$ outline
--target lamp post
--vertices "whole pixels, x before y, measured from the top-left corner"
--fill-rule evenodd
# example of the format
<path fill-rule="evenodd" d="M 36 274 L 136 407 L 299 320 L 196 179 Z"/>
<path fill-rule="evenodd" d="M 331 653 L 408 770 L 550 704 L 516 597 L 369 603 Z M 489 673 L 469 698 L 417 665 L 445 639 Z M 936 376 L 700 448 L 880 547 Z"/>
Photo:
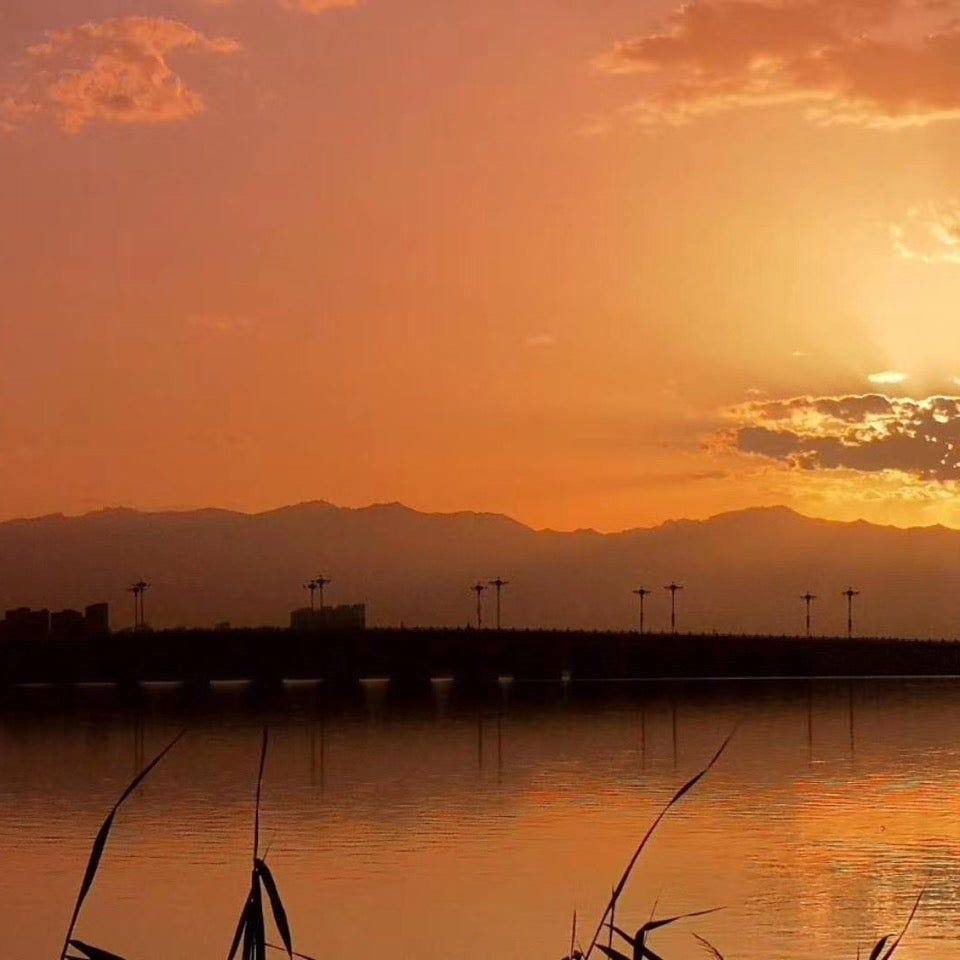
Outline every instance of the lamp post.
<path fill-rule="evenodd" d="M 847 629 L 848 639 L 852 638 L 853 630 L 853 599 L 860 594 L 860 591 L 854 590 L 851 586 L 841 594 L 847 598 Z"/>
<path fill-rule="evenodd" d="M 800 598 L 805 601 L 806 609 L 805 615 L 806 637 L 809 638 L 811 634 L 811 602 L 817 597 L 808 591 Z"/>
<path fill-rule="evenodd" d="M 632 592 L 639 597 L 639 632 L 642 636 L 644 633 L 644 601 L 646 596 L 650 595 L 651 591 L 643 587 L 632 590 Z"/>
<path fill-rule="evenodd" d="M 329 584 L 331 580 L 321 575 L 315 578 L 314 582 L 319 592 L 319 608 L 321 613 L 324 611 L 324 587 Z"/>
<path fill-rule="evenodd" d="M 482 583 L 478 582 L 471 588 L 476 594 L 476 615 L 477 629 L 482 630 L 482 594 L 486 587 Z"/>
<path fill-rule="evenodd" d="M 496 593 L 496 628 L 499 632 L 501 628 L 501 591 L 503 587 L 509 584 L 509 582 L 499 577 L 489 582 L 489 585 L 495 587 Z"/>
<path fill-rule="evenodd" d="M 676 593 L 684 588 L 675 582 L 669 584 L 663 588 L 671 593 L 671 615 L 670 624 L 671 634 L 676 632 Z"/>

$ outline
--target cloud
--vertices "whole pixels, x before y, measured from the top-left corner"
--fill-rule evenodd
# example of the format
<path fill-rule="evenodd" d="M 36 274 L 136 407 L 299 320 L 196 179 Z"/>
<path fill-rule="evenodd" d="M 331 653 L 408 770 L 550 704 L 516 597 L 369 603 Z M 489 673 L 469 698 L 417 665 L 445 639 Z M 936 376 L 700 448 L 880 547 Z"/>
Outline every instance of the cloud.
<path fill-rule="evenodd" d="M 923 399 L 892 397 L 881 394 L 822 397 L 800 397 L 783 400 L 753 401 L 730 408 L 724 413 L 736 425 L 723 436 L 727 447 L 744 454 L 759 456 L 801 471 L 847 470 L 871 473 L 897 471 L 918 480 L 942 483 L 960 480 L 960 396 L 934 396 Z"/>
<path fill-rule="evenodd" d="M 281 6 L 287 9 L 315 15 L 336 9 L 347 9 L 359 7 L 363 0 L 277 0 Z M 216 6 L 224 6 L 232 2 L 232 0 L 203 0 L 206 4 Z"/>
<path fill-rule="evenodd" d="M 558 342 L 556 336 L 548 333 L 540 333 L 526 336 L 523 341 L 526 346 L 533 348 L 538 348 L 543 349 L 555 346 Z"/>
<path fill-rule="evenodd" d="M 870 383 L 877 385 L 893 385 L 901 383 L 908 379 L 908 374 L 897 371 L 888 370 L 870 374 L 866 377 Z"/>
<path fill-rule="evenodd" d="M 929 203 L 923 206 L 912 208 L 901 222 L 894 224 L 890 227 L 890 236 L 896 251 L 903 259 L 932 263 L 960 263 L 960 203 L 951 201 L 940 203 Z"/>
<path fill-rule="evenodd" d="M 311 14 L 319 14 L 332 9 L 353 8 L 360 6 L 360 0 L 280 0 L 285 8 Z"/>
<path fill-rule="evenodd" d="M 27 101 L 21 101 L 15 94 L 0 94 L 0 131 L 11 132 L 26 118 L 38 112 L 39 108 L 37 104 Z"/>
<path fill-rule="evenodd" d="M 217 333 L 224 334 L 250 330 L 254 328 L 254 323 L 249 317 L 235 317 L 223 315 L 199 314 L 193 314 L 186 319 L 190 326 Z"/>
<path fill-rule="evenodd" d="M 232 54 L 240 49 L 235 40 L 207 37 L 182 22 L 156 17 L 131 16 L 47 32 L 46 41 L 29 48 L 26 67 L 32 71 L 24 86 L 32 90 L 30 111 L 53 113 L 64 131 L 74 132 L 91 122 L 134 123 L 156 123 L 182 120 L 200 113 L 206 108 L 202 96 L 187 86 L 168 64 L 167 57 L 173 51 L 186 50 L 215 54 Z"/>
<path fill-rule="evenodd" d="M 636 118 L 643 123 L 686 123 L 702 115 L 740 107 L 787 103 L 804 105 L 808 118 L 822 124 L 842 123 L 891 128 L 921 125 L 937 120 L 960 117 L 960 32 L 948 9 L 941 11 L 939 25 L 927 30 L 931 10 L 927 10 L 922 22 L 908 0 L 690 0 L 671 13 L 663 30 L 618 43 L 598 64 L 609 72 L 650 74 L 654 88 L 636 107 Z M 914 38 L 902 39 L 903 22 L 913 17 Z"/>

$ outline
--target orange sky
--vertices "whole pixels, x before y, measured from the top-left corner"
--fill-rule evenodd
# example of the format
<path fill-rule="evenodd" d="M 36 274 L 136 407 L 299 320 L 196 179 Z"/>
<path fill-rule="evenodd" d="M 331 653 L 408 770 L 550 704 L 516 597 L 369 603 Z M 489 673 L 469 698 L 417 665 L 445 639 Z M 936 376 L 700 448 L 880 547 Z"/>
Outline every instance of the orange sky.
<path fill-rule="evenodd" d="M 107 506 L 260 508 L 317 497 L 348 505 L 399 499 L 419 508 L 503 510 L 535 525 L 612 529 L 756 504 L 786 503 L 812 514 L 898 523 L 960 522 L 952 444 L 960 439 L 960 327 L 954 317 L 960 291 L 960 41 L 953 4 L 882 0 L 704 0 L 681 11 L 663 0 L 547 0 L 452 4 L 435 0 L 218 0 L 11 0 L 0 10 L 0 291 L 0 517 Z"/>

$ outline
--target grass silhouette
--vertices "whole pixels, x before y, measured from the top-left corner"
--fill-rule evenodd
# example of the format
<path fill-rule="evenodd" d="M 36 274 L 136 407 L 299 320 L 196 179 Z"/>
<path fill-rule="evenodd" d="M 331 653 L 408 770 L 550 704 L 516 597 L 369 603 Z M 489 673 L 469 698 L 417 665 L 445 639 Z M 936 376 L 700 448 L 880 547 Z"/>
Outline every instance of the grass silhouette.
<path fill-rule="evenodd" d="M 254 826 L 253 859 L 250 890 L 245 901 L 228 955 L 228 960 L 234 960 L 241 945 L 240 960 L 265 960 L 268 947 L 265 930 L 264 893 L 269 901 L 275 925 L 283 944 L 283 949 L 291 960 L 294 956 L 291 932 L 286 912 L 277 885 L 265 861 L 259 854 L 260 814 L 262 787 L 268 744 L 268 728 L 264 725 L 256 792 Z"/>
<path fill-rule="evenodd" d="M 183 737 L 186 731 L 182 731 L 139 772 L 127 786 L 103 822 L 95 838 L 72 915 L 68 927 L 61 953 L 61 960 L 69 960 L 68 951 L 71 947 L 78 950 L 90 960 L 123 960 L 115 955 L 72 938 L 84 902 L 94 882 L 116 815 L 125 801 L 130 797 L 140 784 Z"/>
<path fill-rule="evenodd" d="M 640 841 L 615 887 L 586 952 L 574 948 L 576 936 L 576 912 L 574 918 L 570 955 L 564 960 L 589 960 L 594 949 L 598 950 L 609 960 L 663 960 L 647 946 L 647 937 L 654 931 L 682 920 L 709 915 L 723 908 L 717 907 L 656 920 L 652 918 L 631 935 L 615 924 L 616 907 L 641 854 L 660 824 L 674 806 L 696 787 L 721 758 L 736 732 L 736 728 L 727 737 L 705 767 L 681 786 L 661 810 Z M 890 960 L 899 947 L 917 912 L 923 895 L 921 890 L 903 927 L 897 935 L 889 934 L 879 938 L 867 960 Z M 716 946 L 695 932 L 693 937 L 716 960 L 725 960 L 724 956 Z M 611 942 L 614 933 L 630 947 L 629 955 L 616 949 Z M 611 933 L 611 940 L 606 945 L 598 942 L 601 933 L 605 928 Z"/>
<path fill-rule="evenodd" d="M 268 950 L 287 954 L 289 960 L 317 960 L 309 955 L 295 951 L 288 917 L 276 882 L 260 850 L 261 801 L 269 739 L 269 728 L 264 724 L 256 784 L 250 885 L 226 960 L 266 960 Z M 732 732 L 724 741 L 705 767 L 683 785 L 664 806 L 640 841 L 615 887 L 586 953 L 576 947 L 577 916 L 574 912 L 569 960 L 588 960 L 595 948 L 609 960 L 662 960 L 647 944 L 650 933 L 680 921 L 710 915 L 724 908 L 718 907 L 647 921 L 631 935 L 615 924 L 617 904 L 642 852 L 669 811 L 707 775 L 723 754 L 733 737 Z M 121 956 L 75 938 L 74 933 L 83 905 L 94 883 L 116 816 L 127 799 L 182 738 L 186 731 L 181 731 L 129 783 L 113 806 L 96 834 L 64 940 L 59 960 L 126 960 Z M 925 891 L 921 891 L 899 933 L 883 935 L 872 948 L 867 960 L 890 960 L 899 948 L 919 908 Z M 283 945 L 267 941 L 264 900 L 269 903 L 274 925 Z M 725 960 L 724 954 L 706 938 L 694 933 L 694 939 L 716 960 Z M 613 947 L 614 934 L 630 948 L 629 954 Z M 611 940 L 602 945 L 598 940 L 603 929 L 609 930 Z M 862 956 L 858 947 L 857 960 Z"/>
<path fill-rule="evenodd" d="M 679 789 L 660 812 L 636 848 L 613 892 L 585 954 L 588 960 L 597 944 L 600 934 L 615 912 L 617 903 L 642 852 L 661 822 L 672 808 L 703 779 L 721 757 L 731 740 L 733 732 L 723 742 L 720 747 L 706 766 Z"/>
<path fill-rule="evenodd" d="M 285 952 L 291 960 L 315 960 L 309 956 L 294 951 L 290 926 L 278 887 L 264 857 L 260 856 L 260 817 L 262 790 L 268 745 L 268 728 L 264 726 L 263 730 L 256 789 L 251 883 L 228 955 L 228 960 L 234 960 L 239 950 L 239 960 L 265 960 L 268 949 Z M 184 735 L 183 730 L 133 778 L 109 812 L 96 835 L 69 924 L 60 956 L 61 960 L 126 960 L 121 956 L 75 938 L 74 933 L 83 904 L 91 889 L 101 862 L 115 818 L 122 805 Z M 268 902 L 282 947 L 267 942 L 264 900 Z"/>

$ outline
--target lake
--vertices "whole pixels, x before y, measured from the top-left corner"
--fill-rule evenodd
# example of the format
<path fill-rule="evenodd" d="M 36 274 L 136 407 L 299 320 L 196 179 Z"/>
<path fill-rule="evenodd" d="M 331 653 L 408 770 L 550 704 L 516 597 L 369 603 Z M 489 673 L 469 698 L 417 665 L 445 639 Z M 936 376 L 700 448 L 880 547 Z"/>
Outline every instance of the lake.
<path fill-rule="evenodd" d="M 122 809 L 76 932 L 80 938 L 134 960 L 225 957 L 249 881 L 254 790 L 262 723 L 270 721 L 270 745 L 263 791 L 262 838 L 290 916 L 296 948 L 317 957 L 383 957 L 425 960 L 558 960 L 568 952 L 574 909 L 584 947 L 634 846 L 673 791 L 705 763 L 739 720 L 736 735 L 715 769 L 668 816 L 643 855 L 617 909 L 618 924 L 632 930 L 651 917 L 719 907 L 724 910 L 656 932 L 648 944 L 666 960 L 708 956 L 693 933 L 712 941 L 729 960 L 849 956 L 902 926 L 920 889 L 927 891 L 898 956 L 918 960 L 960 953 L 960 696 L 960 680 L 716 683 L 505 684 L 485 698 L 470 696 L 443 682 L 421 697 L 403 697 L 384 683 L 370 682 L 345 695 L 297 684 L 265 698 L 241 686 L 222 686 L 201 697 L 160 685 L 123 698 L 110 688 L 78 689 L 66 700 L 48 689 L 19 690 L 0 708 L 0 916 L 7 960 L 56 959 L 93 837 L 127 780 L 183 726 L 189 733 Z"/>

